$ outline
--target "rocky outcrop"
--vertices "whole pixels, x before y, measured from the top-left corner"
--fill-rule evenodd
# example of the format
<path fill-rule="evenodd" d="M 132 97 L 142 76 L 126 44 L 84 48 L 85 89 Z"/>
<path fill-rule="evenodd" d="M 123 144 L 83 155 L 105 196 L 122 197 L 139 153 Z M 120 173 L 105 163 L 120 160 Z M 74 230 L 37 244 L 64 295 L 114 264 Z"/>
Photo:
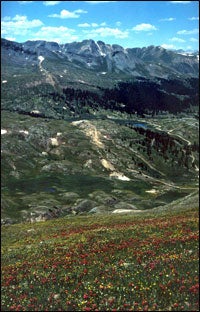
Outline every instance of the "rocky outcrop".
<path fill-rule="evenodd" d="M 102 41 L 86 40 L 64 44 L 60 44 L 53 42 L 39 41 L 28 41 L 22 44 L 2 39 L 1 44 L 5 52 L 9 50 L 10 56 L 16 57 L 16 52 L 22 52 L 30 61 L 35 61 L 34 55 L 50 58 L 57 58 L 66 60 L 73 63 L 79 64 L 88 69 L 103 73 L 111 72 L 118 73 L 122 72 L 134 76 L 159 77 L 166 78 L 175 75 L 183 75 L 187 74 L 189 76 L 198 77 L 198 70 L 199 66 L 198 55 L 194 54 L 185 55 L 184 53 L 176 53 L 176 51 L 167 50 L 159 46 L 152 46 L 141 48 L 127 48 L 127 49 L 115 44 L 114 45 L 106 44 Z M 21 62 L 22 60 L 22 56 L 20 56 Z"/>
<path fill-rule="evenodd" d="M 81 200 L 74 206 L 73 207 L 72 211 L 76 213 L 79 213 L 88 212 L 93 208 L 96 206 L 96 202 L 92 201 L 93 200 L 83 199 L 85 200 Z"/>

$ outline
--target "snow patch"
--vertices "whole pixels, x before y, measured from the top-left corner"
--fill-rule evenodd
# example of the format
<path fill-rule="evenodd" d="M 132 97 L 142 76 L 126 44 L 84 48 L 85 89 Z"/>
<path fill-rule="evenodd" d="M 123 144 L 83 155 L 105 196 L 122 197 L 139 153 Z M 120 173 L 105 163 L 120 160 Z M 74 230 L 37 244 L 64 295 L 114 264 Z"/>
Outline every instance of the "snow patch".
<path fill-rule="evenodd" d="M 86 82 L 82 80 L 79 80 L 77 81 L 85 84 Z"/>
<path fill-rule="evenodd" d="M 180 52 L 176 54 L 187 56 L 194 56 L 194 54 L 193 53 L 185 52 Z"/>
<path fill-rule="evenodd" d="M 152 189 L 145 192 L 148 192 L 146 193 L 154 194 L 158 193 L 158 191 L 154 189 Z"/>
<path fill-rule="evenodd" d="M 1 129 L 1 135 L 6 134 L 8 131 L 5 129 Z"/>
<path fill-rule="evenodd" d="M 96 43 L 96 44 L 98 48 L 99 52 L 101 56 L 106 56 L 106 54 L 102 52 L 101 48 L 97 42 Z"/>
<path fill-rule="evenodd" d="M 42 113 L 38 110 L 32 110 L 31 113 L 34 114 L 39 114 Z"/>
<path fill-rule="evenodd" d="M 59 146 L 59 142 L 58 142 L 57 138 L 50 138 L 51 145 L 54 146 Z"/>
<path fill-rule="evenodd" d="M 48 153 L 44 151 L 40 154 L 44 155 L 48 155 Z"/>
<path fill-rule="evenodd" d="M 29 134 L 29 132 L 25 130 L 19 130 L 20 133 L 23 133 L 27 135 Z"/>
<path fill-rule="evenodd" d="M 123 181 L 130 181 L 130 178 L 129 178 L 123 174 L 122 173 L 114 172 L 110 174 L 110 177 L 113 177 Z"/>
<path fill-rule="evenodd" d="M 112 211 L 112 213 L 127 213 L 138 212 L 142 212 L 142 210 L 138 210 L 126 209 L 114 209 L 116 210 Z"/>
<path fill-rule="evenodd" d="M 6 81 L 8 80 L 3 80 L 2 82 L 3 84 L 8 82 Z"/>
<path fill-rule="evenodd" d="M 45 59 L 44 58 L 43 56 L 38 56 L 39 61 L 41 62 Z"/>
<path fill-rule="evenodd" d="M 76 121 L 73 121 L 71 124 L 75 126 L 79 125 L 85 122 L 87 122 L 87 120 L 80 120 Z"/>

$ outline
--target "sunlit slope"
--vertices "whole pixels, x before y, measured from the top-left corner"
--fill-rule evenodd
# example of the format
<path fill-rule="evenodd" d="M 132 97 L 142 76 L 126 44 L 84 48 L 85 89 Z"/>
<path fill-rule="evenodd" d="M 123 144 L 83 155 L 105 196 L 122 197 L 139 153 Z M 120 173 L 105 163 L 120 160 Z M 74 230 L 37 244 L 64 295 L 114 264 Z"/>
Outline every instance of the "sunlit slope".
<path fill-rule="evenodd" d="M 175 200 L 191 194 L 198 189 L 198 150 L 197 135 L 198 124 L 195 118 L 169 118 L 141 120 L 137 118 L 134 120 L 120 119 L 120 115 L 114 119 L 106 118 L 90 118 L 82 120 L 57 120 L 32 117 L 15 113 L 2 112 L 1 154 L 2 176 L 2 219 L 16 220 L 45 219 L 67 214 L 77 214 L 85 212 L 102 213 L 121 209 L 144 210 L 165 205 Z"/>
<path fill-rule="evenodd" d="M 148 213 L 140 215 L 80 216 L 70 217 L 38 223 L 2 226 L 2 293 L 1 302 L 3 311 L 95 311 L 131 311 L 198 311 L 198 278 L 198 211 L 189 207 L 183 211 L 179 209 L 171 213 Z"/>

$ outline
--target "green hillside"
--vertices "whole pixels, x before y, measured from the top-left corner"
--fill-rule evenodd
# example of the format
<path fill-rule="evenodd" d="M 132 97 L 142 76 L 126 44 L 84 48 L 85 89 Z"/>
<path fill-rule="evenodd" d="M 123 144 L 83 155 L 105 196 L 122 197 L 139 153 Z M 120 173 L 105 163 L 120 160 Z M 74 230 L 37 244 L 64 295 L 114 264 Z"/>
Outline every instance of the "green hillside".
<path fill-rule="evenodd" d="M 1 204 L 3 224 L 24 221 L 38 221 L 71 214 L 90 213 L 109 213 L 117 209 L 144 210 L 166 205 L 180 198 L 185 202 L 185 197 L 198 189 L 198 168 L 199 164 L 198 155 L 198 123 L 195 117 L 173 117 L 143 119 L 137 117 L 130 119 L 128 115 L 115 114 L 103 111 L 91 118 L 86 117 L 80 120 L 58 120 L 42 118 L 37 118 L 12 112 L 2 112 L 1 158 L 2 188 L 2 200 Z"/>

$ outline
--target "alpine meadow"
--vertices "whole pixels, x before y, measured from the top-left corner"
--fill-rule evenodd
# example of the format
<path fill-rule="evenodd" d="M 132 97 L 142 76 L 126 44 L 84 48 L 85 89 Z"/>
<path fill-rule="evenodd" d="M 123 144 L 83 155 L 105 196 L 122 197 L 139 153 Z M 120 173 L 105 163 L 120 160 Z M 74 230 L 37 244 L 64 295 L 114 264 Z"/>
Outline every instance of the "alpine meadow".
<path fill-rule="evenodd" d="M 1 268 L 1 311 L 199 311 L 199 96 L 198 1 L 2 1 L 1 76 Z"/>

